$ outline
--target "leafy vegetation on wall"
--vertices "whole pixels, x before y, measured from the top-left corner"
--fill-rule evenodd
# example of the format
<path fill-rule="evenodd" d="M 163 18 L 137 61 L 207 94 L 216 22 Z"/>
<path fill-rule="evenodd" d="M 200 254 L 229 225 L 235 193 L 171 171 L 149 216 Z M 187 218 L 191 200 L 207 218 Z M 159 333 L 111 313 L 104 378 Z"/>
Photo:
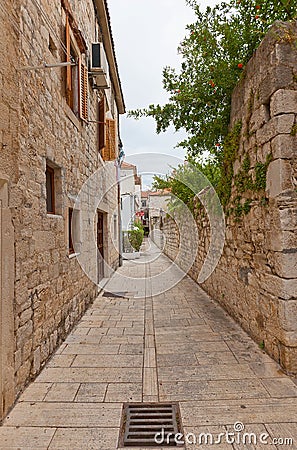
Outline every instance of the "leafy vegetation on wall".
<path fill-rule="evenodd" d="M 187 26 L 187 34 L 178 48 L 182 58 L 181 71 L 166 66 L 163 72 L 163 85 L 169 96 L 168 101 L 165 105 L 153 104 L 144 109 L 131 111 L 129 115 L 134 118 L 151 117 L 156 121 L 157 133 L 164 131 L 172 124 L 176 130 L 186 130 L 187 138 L 178 144 L 186 150 L 189 160 L 201 170 L 210 180 L 216 189 L 223 205 L 226 209 L 230 198 L 233 175 L 233 166 L 237 153 L 241 130 L 241 122 L 236 123 L 232 130 L 229 129 L 231 102 L 231 96 L 235 86 L 243 75 L 245 67 L 270 27 L 276 20 L 289 21 L 297 18 L 297 0 L 227 0 L 212 8 L 208 7 L 203 12 L 197 0 L 185 0 L 195 10 L 196 22 Z M 265 189 L 267 168 L 270 161 L 263 163 L 257 163 L 252 176 L 247 156 L 235 178 L 235 185 L 238 193 L 237 216 L 250 210 L 250 200 L 241 202 L 241 194 L 246 191 L 259 191 Z M 156 177 L 154 188 L 170 187 L 174 195 L 193 207 L 193 194 L 173 174 L 164 179 Z M 180 167 L 178 171 L 187 170 Z"/>

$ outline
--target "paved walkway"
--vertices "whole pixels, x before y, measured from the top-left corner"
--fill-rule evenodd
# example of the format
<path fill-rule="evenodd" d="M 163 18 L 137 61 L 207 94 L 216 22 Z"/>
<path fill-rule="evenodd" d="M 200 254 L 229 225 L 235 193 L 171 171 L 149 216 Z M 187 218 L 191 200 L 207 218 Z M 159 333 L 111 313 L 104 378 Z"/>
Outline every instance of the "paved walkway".
<path fill-rule="evenodd" d="M 234 322 L 230 317 L 187 276 L 169 290 L 162 291 L 168 280 L 162 285 L 158 276 L 171 265 L 168 259 L 152 248 L 138 260 L 127 261 L 107 286 L 108 291 L 127 293 L 127 298 L 107 297 L 100 295 L 39 376 L 25 391 L 0 430 L 0 449 L 72 449 L 93 449 L 112 450 L 117 448 L 122 406 L 122 402 L 140 402 L 179 401 L 184 431 L 188 441 L 192 441 L 202 433 L 211 433 L 215 442 L 221 432 L 220 444 L 187 445 L 186 449 L 290 449 L 297 448 L 297 386 Z M 245 425 L 244 431 L 254 433 L 258 441 L 257 445 L 240 444 L 241 433 L 236 434 L 237 443 L 226 443 L 225 431 L 233 432 L 236 421 Z M 271 444 L 273 438 L 294 438 L 295 442 L 292 446 Z M 173 270 L 167 277 L 174 284 Z M 129 277 L 142 278 L 141 282 L 129 279 Z"/>

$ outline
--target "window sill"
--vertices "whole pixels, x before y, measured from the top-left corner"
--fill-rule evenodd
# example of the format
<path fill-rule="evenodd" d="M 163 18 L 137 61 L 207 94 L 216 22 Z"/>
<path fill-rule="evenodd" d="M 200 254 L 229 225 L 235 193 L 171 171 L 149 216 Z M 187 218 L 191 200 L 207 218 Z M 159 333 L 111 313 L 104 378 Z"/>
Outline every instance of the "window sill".
<path fill-rule="evenodd" d="M 47 213 L 47 218 L 50 218 L 63 219 L 63 216 L 58 214 Z"/>
<path fill-rule="evenodd" d="M 72 254 L 68 254 L 68 258 L 71 259 L 72 259 L 80 255 L 80 253 L 70 253 Z"/>
<path fill-rule="evenodd" d="M 66 100 L 64 104 L 64 109 L 65 113 L 68 118 L 77 129 L 78 130 L 80 130 L 82 126 L 81 121 L 75 114 L 66 102 Z"/>

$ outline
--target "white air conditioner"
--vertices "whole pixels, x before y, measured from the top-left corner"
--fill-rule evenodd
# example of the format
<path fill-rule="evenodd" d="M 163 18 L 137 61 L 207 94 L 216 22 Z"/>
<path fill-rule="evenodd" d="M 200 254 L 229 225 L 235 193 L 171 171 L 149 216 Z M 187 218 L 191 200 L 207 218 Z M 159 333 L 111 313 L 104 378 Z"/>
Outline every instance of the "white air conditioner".
<path fill-rule="evenodd" d="M 109 75 L 108 64 L 103 44 L 104 43 L 99 42 L 95 43 L 92 43 L 92 47 L 91 60 L 89 75 L 94 78 L 94 88 L 101 88 L 105 89 L 110 87 L 109 84 Z"/>

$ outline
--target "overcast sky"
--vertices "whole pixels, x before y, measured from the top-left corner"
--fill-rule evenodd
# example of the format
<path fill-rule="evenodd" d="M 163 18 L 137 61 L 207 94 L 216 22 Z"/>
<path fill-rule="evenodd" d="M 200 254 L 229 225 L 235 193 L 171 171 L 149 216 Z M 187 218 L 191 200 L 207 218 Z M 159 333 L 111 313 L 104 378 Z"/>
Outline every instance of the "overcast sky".
<path fill-rule="evenodd" d="M 186 5 L 185 0 L 108 0 L 111 19 L 111 23 L 123 92 L 127 110 L 146 107 L 153 103 L 165 103 L 167 99 L 167 94 L 162 87 L 162 71 L 165 66 L 180 68 L 181 58 L 177 53 L 177 47 L 186 34 L 186 25 L 194 22 L 195 16 L 192 8 Z M 155 131 L 155 123 L 153 119 L 143 118 L 138 121 L 121 116 L 121 136 L 127 161 L 133 162 L 132 155 L 136 153 L 146 154 L 150 153 L 167 154 L 184 160 L 184 151 L 180 149 L 174 149 L 175 144 L 183 139 L 183 134 L 175 133 L 173 129 L 157 135 Z M 204 6 L 217 3 L 217 0 L 208 0 L 200 3 Z M 148 162 L 150 157 L 146 156 Z"/>

